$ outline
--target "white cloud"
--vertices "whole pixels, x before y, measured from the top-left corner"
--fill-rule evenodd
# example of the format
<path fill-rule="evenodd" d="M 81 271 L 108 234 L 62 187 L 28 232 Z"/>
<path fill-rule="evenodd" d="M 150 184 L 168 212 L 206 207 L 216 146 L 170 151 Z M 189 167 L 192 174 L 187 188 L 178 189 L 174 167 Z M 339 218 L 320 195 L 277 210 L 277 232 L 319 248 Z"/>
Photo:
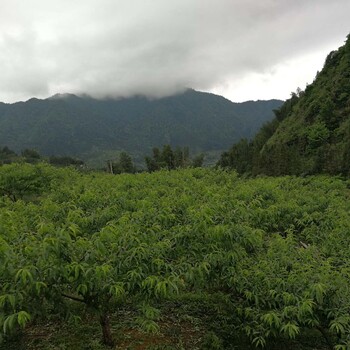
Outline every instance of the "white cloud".
<path fill-rule="evenodd" d="M 349 30 L 350 1 L 346 0 L 294 0 L 219 0 L 214 2 L 210 0 L 69 0 L 54 1 L 46 0 L 1 0 L 0 25 L 0 100 L 9 102 L 34 96 L 43 97 L 59 92 L 87 93 L 97 97 L 110 96 L 127 96 L 135 94 L 145 94 L 151 96 L 161 96 L 173 93 L 185 87 L 217 91 L 235 100 L 280 97 L 290 93 L 292 84 L 304 85 L 306 81 L 296 80 L 296 76 L 313 76 L 319 67 L 319 57 L 330 48 L 336 48 L 345 38 Z"/>
<path fill-rule="evenodd" d="M 311 84 L 316 76 L 317 71 L 321 71 L 326 57 L 330 51 L 342 44 L 341 41 L 334 45 L 327 46 L 321 50 L 305 55 L 299 56 L 290 60 L 287 60 L 270 68 L 262 73 L 255 72 L 246 74 L 243 78 L 238 80 L 227 78 L 226 81 L 210 89 L 214 94 L 224 95 L 230 100 L 238 102 L 246 101 L 248 99 L 256 100 L 261 99 L 269 99 L 274 98 L 283 100 L 289 98 L 292 92 L 295 92 L 298 87 L 304 90 L 307 84 Z"/>

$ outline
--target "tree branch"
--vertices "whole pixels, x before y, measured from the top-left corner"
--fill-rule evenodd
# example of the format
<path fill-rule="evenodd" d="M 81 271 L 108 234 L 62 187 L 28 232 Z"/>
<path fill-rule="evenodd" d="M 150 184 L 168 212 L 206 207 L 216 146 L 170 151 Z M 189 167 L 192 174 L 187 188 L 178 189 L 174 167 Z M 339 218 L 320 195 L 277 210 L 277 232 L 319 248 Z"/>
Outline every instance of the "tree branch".
<path fill-rule="evenodd" d="M 62 296 L 69 299 L 80 302 L 85 303 L 87 302 L 83 299 L 75 296 L 69 295 L 65 293 L 61 293 L 61 297 Z"/>

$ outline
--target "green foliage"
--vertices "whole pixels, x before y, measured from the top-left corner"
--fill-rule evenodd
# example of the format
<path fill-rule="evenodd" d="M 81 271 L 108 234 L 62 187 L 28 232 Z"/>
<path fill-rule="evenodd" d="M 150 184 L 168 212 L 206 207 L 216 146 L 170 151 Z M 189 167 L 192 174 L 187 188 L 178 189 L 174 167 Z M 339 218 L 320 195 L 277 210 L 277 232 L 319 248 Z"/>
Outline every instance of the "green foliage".
<path fill-rule="evenodd" d="M 237 144 L 233 145 L 229 152 L 224 152 L 221 157 L 217 165 L 224 168 L 229 167 L 237 170 L 241 174 L 253 171 L 251 166 L 252 160 L 252 144 L 246 139 L 241 139 Z"/>
<path fill-rule="evenodd" d="M 2 335 L 6 339 L 28 324 L 52 317 L 88 322 L 90 312 L 99 320 L 105 344 L 113 344 L 113 322 L 120 322 L 120 311 L 127 307 L 135 309 L 134 325 L 156 338 L 164 325 L 165 303 L 174 303 L 174 309 L 192 305 L 186 320 L 190 322 L 208 317 L 212 312 L 214 321 L 208 322 L 203 347 L 215 349 L 228 348 L 233 338 L 248 339 L 254 346 L 270 348 L 272 343 L 298 341 L 305 332 L 312 330 L 333 347 L 346 348 L 350 335 L 349 249 L 350 211 L 348 181 L 324 176 L 301 178 L 296 177 L 240 179 L 236 173 L 205 169 L 184 169 L 131 175 L 81 174 L 72 169 L 53 168 L 47 165 L 14 164 L 0 167 L 0 180 L 11 175 L 19 183 L 28 182 L 34 190 L 24 195 L 26 200 L 11 201 L 5 196 L 0 199 L 0 326 Z"/>
<path fill-rule="evenodd" d="M 36 150 L 32 149 L 26 149 L 22 151 L 21 154 L 25 161 L 25 162 L 30 163 L 36 163 L 40 161 L 41 157 L 39 153 Z"/>
<path fill-rule="evenodd" d="M 211 332 L 208 332 L 203 338 L 201 346 L 201 349 L 206 350 L 220 350 L 224 349 L 222 341 L 218 337 L 215 333 Z"/>
<path fill-rule="evenodd" d="M 153 157 L 145 157 L 145 161 L 148 171 L 151 172 L 163 169 L 172 170 L 180 168 L 197 167 L 202 167 L 204 160 L 204 155 L 202 154 L 195 156 L 191 161 L 190 156 L 190 152 L 188 147 L 181 148 L 177 147 L 174 151 L 170 145 L 164 145 L 161 151 L 157 147 L 153 148 Z"/>
<path fill-rule="evenodd" d="M 204 163 L 205 154 L 204 156 L 204 154 L 200 154 L 196 156 L 192 159 L 191 166 L 194 168 L 202 167 Z"/>
<path fill-rule="evenodd" d="M 13 163 L 15 164 L 5 165 L 0 168 L 0 194 L 8 197 L 15 201 L 18 199 L 23 199 L 23 196 L 38 195 L 49 188 L 53 175 L 52 169 L 48 166 L 44 164 L 33 165 L 25 164 L 21 164 Z"/>
<path fill-rule="evenodd" d="M 119 160 L 117 162 L 113 162 L 112 165 L 113 173 L 115 174 L 128 173 L 135 173 L 136 169 L 134 165 L 131 156 L 127 153 L 125 152 L 121 152 L 119 156 Z"/>
<path fill-rule="evenodd" d="M 17 163 L 25 163 L 36 164 L 40 162 L 46 161 L 52 165 L 57 166 L 83 166 L 84 162 L 80 160 L 71 157 L 65 156 L 50 156 L 48 159 L 41 156 L 37 151 L 30 149 L 26 149 L 21 152 L 21 156 L 17 155 L 14 151 L 11 150 L 6 146 L 1 149 L 0 147 L 0 165 L 6 164 Z"/>
<path fill-rule="evenodd" d="M 292 93 L 291 98 L 275 111 L 276 119 L 263 126 L 256 136 L 248 145 L 244 139 L 233 146 L 229 151 L 222 154 L 219 166 L 234 168 L 241 173 L 263 174 L 277 176 L 287 174 L 301 175 L 321 173 L 350 175 L 349 145 L 350 127 L 350 42 L 349 37 L 344 46 L 329 54 L 322 70 L 316 77 L 313 83 L 307 86 L 304 92 L 298 89 L 297 93 Z"/>
<path fill-rule="evenodd" d="M 310 148 L 316 148 L 318 147 L 328 140 L 330 133 L 325 123 L 321 121 L 320 122 L 312 124 L 307 130 L 307 137 Z"/>
<path fill-rule="evenodd" d="M 18 160 L 18 156 L 15 152 L 11 150 L 6 146 L 1 149 L 0 147 L 0 164 L 9 164 L 17 160 Z"/>
<path fill-rule="evenodd" d="M 48 161 L 49 161 L 50 164 L 56 166 L 83 166 L 84 164 L 85 163 L 81 160 L 77 159 L 67 156 L 51 156 Z"/>

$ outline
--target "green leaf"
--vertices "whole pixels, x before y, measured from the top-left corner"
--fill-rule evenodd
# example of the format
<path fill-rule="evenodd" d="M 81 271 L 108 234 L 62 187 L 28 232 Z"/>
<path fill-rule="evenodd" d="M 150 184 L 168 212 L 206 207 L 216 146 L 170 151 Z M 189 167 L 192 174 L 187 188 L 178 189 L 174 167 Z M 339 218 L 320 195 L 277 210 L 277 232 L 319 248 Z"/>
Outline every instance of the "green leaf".
<path fill-rule="evenodd" d="M 117 284 L 113 285 L 109 288 L 109 293 L 115 297 L 116 297 L 116 299 L 120 300 L 124 297 L 126 293 L 124 287 L 122 283 Z"/>
<path fill-rule="evenodd" d="M 21 281 L 23 284 L 27 284 L 27 282 L 33 282 L 33 277 L 31 273 L 28 269 L 24 268 L 20 269 L 19 269 L 15 276 L 15 280 L 17 281 Z"/>
<path fill-rule="evenodd" d="M 266 341 L 264 337 L 260 336 L 253 338 L 252 343 L 257 347 L 259 347 L 264 348 L 266 345 Z"/>
<path fill-rule="evenodd" d="M 273 326 L 277 328 L 280 326 L 281 322 L 277 314 L 273 312 L 270 312 L 262 316 L 262 318 L 263 322 L 264 322 L 271 327 Z"/>
<path fill-rule="evenodd" d="M 25 324 L 29 321 L 31 320 L 31 318 L 30 314 L 24 311 L 19 311 L 21 312 L 18 312 L 17 320 L 20 327 L 24 328 Z"/>
<path fill-rule="evenodd" d="M 17 314 L 13 314 L 9 316 L 5 319 L 3 326 L 3 330 L 4 334 L 6 334 L 10 332 L 14 329 L 16 322 L 17 318 Z"/>
<path fill-rule="evenodd" d="M 318 304 L 323 304 L 324 296 L 326 292 L 326 287 L 325 285 L 321 283 L 317 283 L 312 286 L 312 291 L 313 295 L 315 298 Z"/>
<path fill-rule="evenodd" d="M 295 324 L 291 322 L 288 322 L 288 323 L 282 326 L 281 329 L 282 333 L 283 333 L 289 337 L 289 338 L 294 339 L 300 332 L 300 331 L 299 327 Z"/>

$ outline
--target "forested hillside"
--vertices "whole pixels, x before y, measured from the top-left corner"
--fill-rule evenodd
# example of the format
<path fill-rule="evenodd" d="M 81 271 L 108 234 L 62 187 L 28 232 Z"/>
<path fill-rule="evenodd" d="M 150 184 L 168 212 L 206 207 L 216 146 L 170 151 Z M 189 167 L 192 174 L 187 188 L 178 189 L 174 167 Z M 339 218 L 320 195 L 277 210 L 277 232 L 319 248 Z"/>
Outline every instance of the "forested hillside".
<path fill-rule="evenodd" d="M 242 140 L 233 146 L 230 151 L 223 154 L 219 163 L 223 167 L 227 166 L 235 168 L 241 173 L 266 174 L 270 175 L 327 173 L 332 174 L 350 174 L 350 39 L 349 35 L 346 44 L 328 55 L 323 68 L 317 75 L 313 83 L 303 91 L 298 91 L 291 96 L 276 113 L 276 118 L 262 127 L 252 142 Z"/>
<path fill-rule="evenodd" d="M 115 157 L 118 151 L 125 151 L 143 160 L 143 156 L 149 154 L 153 148 L 168 144 L 172 146 L 189 147 L 193 154 L 209 151 L 221 151 L 229 147 L 232 141 L 245 137 L 251 138 L 263 123 L 273 118 L 272 110 L 279 107 L 283 101 L 276 100 L 239 103 L 234 103 L 220 96 L 190 90 L 182 94 L 156 100 L 139 97 L 115 100 L 110 99 L 98 100 L 86 96 L 80 97 L 73 95 L 58 95 L 45 100 L 33 99 L 13 104 L 0 104 L 0 147 L 7 146 L 17 152 L 23 149 L 35 149 L 42 155 L 73 156 L 89 161 L 109 159 Z"/>

